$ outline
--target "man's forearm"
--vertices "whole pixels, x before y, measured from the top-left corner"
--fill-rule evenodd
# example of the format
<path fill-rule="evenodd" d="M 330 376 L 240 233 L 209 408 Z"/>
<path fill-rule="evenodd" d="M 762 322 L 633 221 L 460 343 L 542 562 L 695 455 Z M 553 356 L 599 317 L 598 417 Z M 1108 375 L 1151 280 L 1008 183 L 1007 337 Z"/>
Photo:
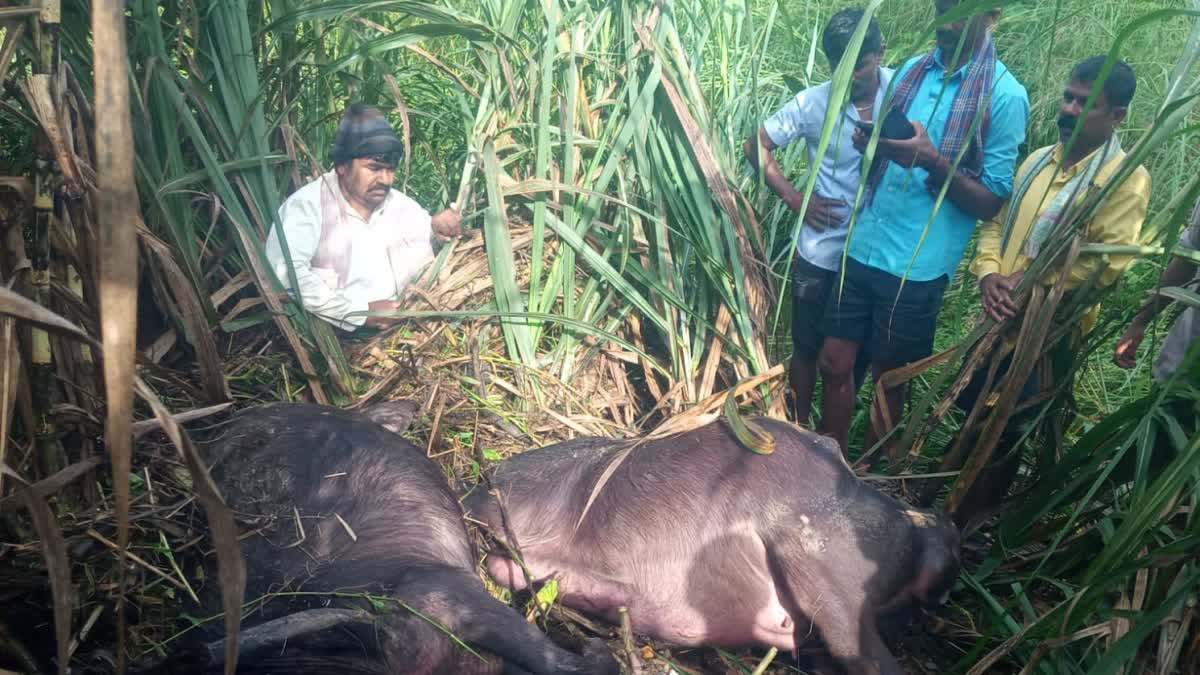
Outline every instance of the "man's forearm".
<path fill-rule="evenodd" d="M 1182 286 L 1192 280 L 1195 276 L 1197 265 L 1181 257 L 1173 256 L 1170 262 L 1163 272 L 1158 281 L 1156 288 L 1173 287 Z M 1148 325 L 1159 313 L 1174 301 L 1169 298 L 1156 293 L 1143 305 L 1135 317 L 1135 321 Z"/>
<path fill-rule="evenodd" d="M 764 173 L 764 180 L 771 190 L 786 203 L 790 204 L 802 198 L 802 194 L 796 188 L 784 175 L 777 162 L 771 159 L 768 164 Z"/>
<path fill-rule="evenodd" d="M 931 185 L 942 186 L 949 176 L 951 182 L 945 196 L 955 205 L 980 220 L 988 220 L 995 217 L 1003 206 L 1003 200 L 997 196 L 981 182 L 968 177 L 957 171 L 951 175 L 951 161 L 939 154 L 937 157 L 923 163 L 922 167 L 928 171 Z"/>
<path fill-rule="evenodd" d="M 343 292 L 327 283 L 311 266 L 308 260 L 308 253 L 293 259 L 292 264 L 298 284 L 294 290 L 307 311 L 322 316 L 342 328 L 350 330 L 363 323 L 363 316 L 347 317 L 352 313 L 365 310 L 366 306 L 351 299 Z M 275 266 L 275 271 L 286 287 L 290 287 L 286 261 L 278 261 Z"/>
<path fill-rule="evenodd" d="M 775 147 L 764 142 L 757 144 L 752 136 L 746 141 L 744 149 L 747 157 L 753 167 L 763 173 L 764 181 L 771 190 L 786 203 L 790 203 L 800 195 L 793 184 L 785 177 L 782 170 L 772 152 Z"/>

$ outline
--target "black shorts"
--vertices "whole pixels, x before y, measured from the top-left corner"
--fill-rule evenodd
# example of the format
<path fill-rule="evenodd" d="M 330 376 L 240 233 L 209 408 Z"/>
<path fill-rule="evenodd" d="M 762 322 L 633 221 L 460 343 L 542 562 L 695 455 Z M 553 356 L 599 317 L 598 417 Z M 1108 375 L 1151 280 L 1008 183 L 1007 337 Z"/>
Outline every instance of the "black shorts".
<path fill-rule="evenodd" d="M 1015 407 L 1019 408 L 1028 401 L 1056 387 L 1065 386 L 1068 391 L 1073 387 L 1071 365 L 1075 357 L 1073 350 L 1079 342 L 1077 337 L 1069 335 L 1050 345 L 1043 345 L 1043 355 L 1046 359 L 1045 365 L 1037 362 L 1018 392 Z M 976 404 L 982 392 L 991 363 L 985 360 L 973 374 L 964 389 L 955 400 L 955 406 L 968 415 Z M 1029 428 L 1037 419 L 1047 402 L 1025 408 L 1012 415 L 1002 433 L 1002 439 L 1011 444 Z M 992 385 L 992 392 L 998 392 L 1010 370 L 1014 355 L 1010 353 L 1002 358 L 997 368 Z M 1056 402 L 1052 398 L 1049 403 Z"/>
<path fill-rule="evenodd" d="M 973 410 L 982 392 L 990 366 L 985 362 L 984 366 L 976 370 L 963 390 L 955 400 L 956 407 L 968 414 Z M 1011 416 L 1002 432 L 1002 437 L 1009 443 L 1014 442 L 1037 417 L 1040 406 L 1031 406 Z M 1040 381 L 1038 368 L 1035 366 L 1017 394 L 1016 407 L 1040 394 Z M 1001 383 L 1010 370 L 1013 355 L 1009 354 L 1002 359 L 994 376 L 993 392 L 997 391 Z"/>
<path fill-rule="evenodd" d="M 935 332 L 944 292 L 949 280 L 946 275 L 930 281 L 906 280 L 901 291 L 901 278 L 846 258 L 844 282 L 840 291 L 836 284 L 831 284 L 826 305 L 822 329 L 827 336 L 840 338 L 855 342 L 871 354 L 873 361 L 894 368 L 920 360 L 932 354 Z"/>
<path fill-rule="evenodd" d="M 836 273 L 814 265 L 797 254 L 793 257 L 792 276 L 792 336 L 795 358 L 815 360 L 820 352 L 824 339 L 822 325 L 826 303 L 832 281 L 836 278 Z"/>

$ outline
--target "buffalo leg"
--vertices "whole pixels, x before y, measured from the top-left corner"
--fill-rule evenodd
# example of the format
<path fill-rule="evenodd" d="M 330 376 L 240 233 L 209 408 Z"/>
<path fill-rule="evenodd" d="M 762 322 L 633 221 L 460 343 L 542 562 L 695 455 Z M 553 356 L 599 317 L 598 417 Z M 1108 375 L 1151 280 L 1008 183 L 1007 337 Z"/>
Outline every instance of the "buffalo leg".
<path fill-rule="evenodd" d="M 478 652 L 479 647 L 451 628 L 438 625 L 445 621 L 432 602 L 418 601 L 414 603 L 406 602 L 412 610 L 424 616 L 419 616 L 402 607 L 380 624 L 379 635 L 384 647 L 383 652 L 391 671 L 407 675 L 435 675 L 452 672 L 467 675 L 499 675 L 503 667 L 496 657 Z M 472 654 L 454 642 L 447 632 L 453 634 L 477 652 Z"/>
<path fill-rule="evenodd" d="M 559 577 L 559 598 L 565 604 L 577 610 L 616 620 L 618 609 L 623 606 L 628 607 L 637 599 L 627 586 L 606 577 L 592 574 L 587 571 L 574 570 L 568 578 Z M 510 558 L 490 552 L 487 557 L 488 575 L 499 584 L 515 591 L 529 590 L 523 573 L 518 565 Z M 535 585 L 539 585 L 556 576 L 550 571 L 554 565 L 546 565 L 526 557 L 525 562 Z"/>
<path fill-rule="evenodd" d="M 446 632 L 474 648 L 484 649 L 504 659 L 507 672 L 520 672 L 515 668 L 522 668 L 533 675 L 601 673 L 617 673 L 616 663 L 601 640 L 591 641 L 582 657 L 559 647 L 535 627 L 524 621 L 518 614 L 489 595 L 477 577 L 467 572 L 451 568 L 436 568 L 405 575 L 403 582 L 395 591 L 397 597 L 423 616 L 401 609 L 392 624 L 395 628 L 387 638 L 400 650 L 424 650 L 429 653 L 405 655 L 402 660 L 414 658 L 422 664 L 429 663 L 432 672 L 451 672 L 446 665 L 461 664 L 456 672 L 467 672 L 468 667 L 476 668 L 480 660 L 451 641 Z M 431 624 L 427 619 L 437 620 L 445 630 Z M 414 640 L 413 633 L 421 637 Z"/>
<path fill-rule="evenodd" d="M 899 664 L 883 642 L 872 617 L 862 615 L 860 603 L 856 602 L 853 594 L 833 594 L 823 605 L 810 610 L 813 620 L 833 658 L 844 670 L 847 675 L 904 675 Z"/>
<path fill-rule="evenodd" d="M 843 670 L 846 675 L 904 675 L 900 665 L 885 645 L 877 629 L 874 614 L 861 588 L 847 588 L 835 583 L 812 585 L 813 570 L 793 567 L 784 561 L 814 561 L 804 555 L 801 543 L 786 537 L 774 540 L 767 548 L 767 562 L 778 597 L 793 619 L 795 645 L 797 649 L 809 638 L 810 625 L 817 628 L 832 658 Z M 837 579 L 837 570 L 826 570 L 814 578 Z"/>
<path fill-rule="evenodd" d="M 290 614 L 242 631 L 239 636 L 238 645 L 239 653 L 249 653 L 262 648 L 286 643 L 291 640 L 313 633 L 348 623 L 370 623 L 374 616 L 363 610 L 327 608 L 308 610 Z M 206 645 L 210 662 L 215 665 L 222 665 L 225 660 L 225 640 L 222 639 Z"/>

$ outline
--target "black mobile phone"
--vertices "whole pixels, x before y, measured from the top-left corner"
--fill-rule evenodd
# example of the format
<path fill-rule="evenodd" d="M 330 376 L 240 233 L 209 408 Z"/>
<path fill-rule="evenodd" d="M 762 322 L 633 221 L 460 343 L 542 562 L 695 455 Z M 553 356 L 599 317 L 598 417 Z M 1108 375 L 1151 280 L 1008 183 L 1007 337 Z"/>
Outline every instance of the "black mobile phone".
<path fill-rule="evenodd" d="M 914 137 L 917 134 L 915 128 L 902 112 L 897 107 L 891 107 L 883 121 L 883 126 L 881 132 L 881 136 L 893 140 L 906 140 Z"/>
<path fill-rule="evenodd" d="M 906 140 L 915 136 L 915 128 L 902 112 L 893 106 L 884 118 L 880 137 L 892 140 Z M 874 122 L 855 121 L 856 126 L 869 136 L 874 131 Z"/>

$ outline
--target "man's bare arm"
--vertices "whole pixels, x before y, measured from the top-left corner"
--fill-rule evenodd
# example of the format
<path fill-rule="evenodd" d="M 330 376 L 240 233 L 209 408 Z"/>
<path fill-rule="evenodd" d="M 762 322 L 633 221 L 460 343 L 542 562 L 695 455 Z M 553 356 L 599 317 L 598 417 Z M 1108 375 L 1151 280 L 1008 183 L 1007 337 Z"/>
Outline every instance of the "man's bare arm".
<path fill-rule="evenodd" d="M 1148 326 L 1159 313 L 1173 302 L 1171 298 L 1155 293 L 1143 306 L 1134 317 L 1130 325 L 1119 340 L 1114 351 L 1114 363 L 1123 368 L 1131 368 L 1136 365 L 1137 351 L 1143 339 Z M 1179 287 L 1188 283 L 1196 276 L 1197 264 L 1180 256 L 1173 256 L 1170 262 L 1161 275 L 1156 288 Z"/>
<path fill-rule="evenodd" d="M 1188 259 L 1174 255 L 1160 277 L 1157 288 L 1180 287 L 1190 282 L 1195 276 L 1197 269 L 1197 264 Z M 1147 325 L 1164 309 L 1172 303 L 1172 299 L 1156 293 L 1143 306 L 1135 317 L 1134 321 L 1139 321 Z"/>
<path fill-rule="evenodd" d="M 765 156 L 759 157 L 759 143 L 755 143 L 753 135 L 744 142 L 744 153 L 753 166 L 764 174 L 764 180 L 771 190 L 794 210 L 798 211 L 803 201 L 803 194 L 798 191 L 784 175 L 773 153 L 777 146 L 770 138 L 765 129 L 760 128 L 757 133 Z"/>
<path fill-rule="evenodd" d="M 829 227 L 841 220 L 842 212 L 847 206 L 843 200 L 827 198 L 814 191 L 810 198 L 807 211 L 801 212 L 804 205 L 804 194 L 800 191 L 786 178 L 773 153 L 778 146 L 772 141 L 764 129 L 760 128 L 757 133 L 766 155 L 760 159 L 754 137 L 748 138 L 744 144 L 745 155 L 755 169 L 763 172 L 765 182 L 777 196 L 781 198 L 793 212 L 804 215 L 804 224 L 819 229 Z"/>
<path fill-rule="evenodd" d="M 951 176 L 946 197 L 957 206 L 979 220 L 988 220 L 995 217 L 1001 210 L 1004 200 L 997 196 L 981 182 L 956 171 Z M 935 159 L 929 162 L 924 167 L 930 174 L 930 184 L 941 187 L 950 175 L 951 161 L 939 154 Z"/>

